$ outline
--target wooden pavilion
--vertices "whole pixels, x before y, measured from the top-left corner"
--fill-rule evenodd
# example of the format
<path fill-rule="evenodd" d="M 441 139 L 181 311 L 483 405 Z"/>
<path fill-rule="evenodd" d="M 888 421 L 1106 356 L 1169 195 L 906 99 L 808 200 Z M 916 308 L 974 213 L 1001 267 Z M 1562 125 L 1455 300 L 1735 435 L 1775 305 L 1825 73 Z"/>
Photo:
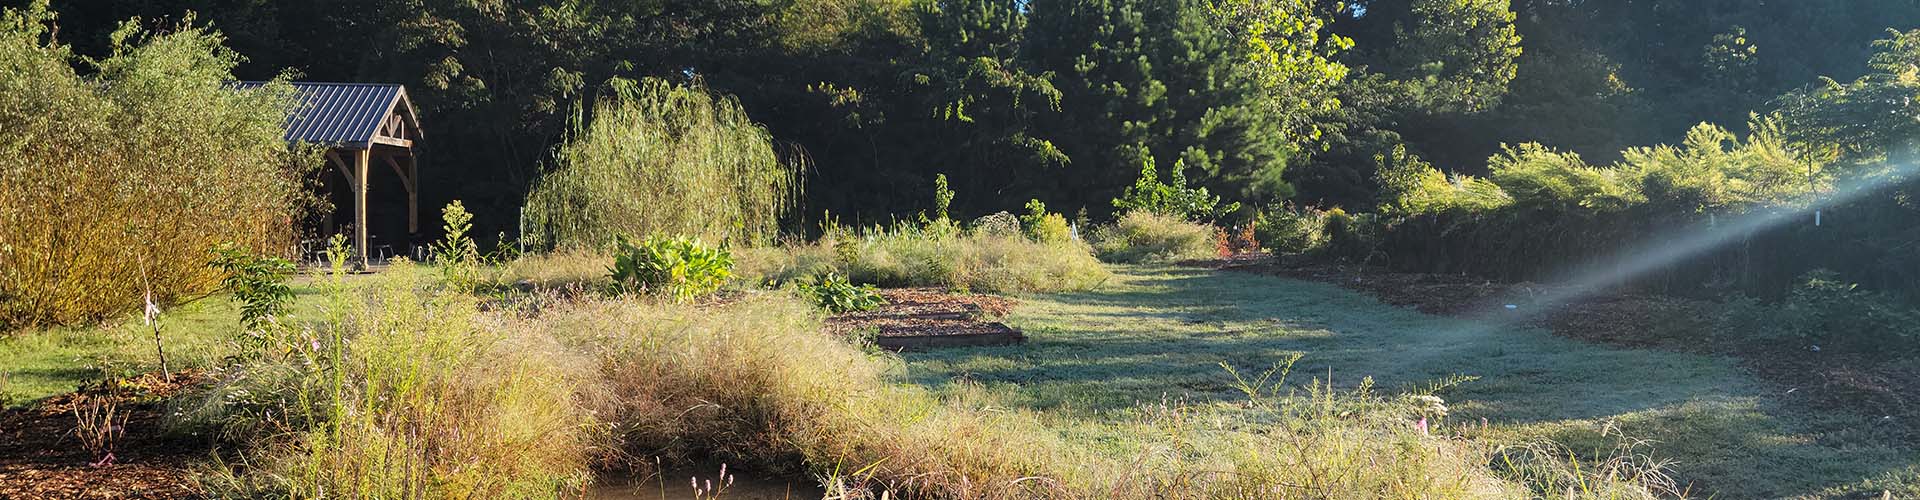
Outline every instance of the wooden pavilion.
<path fill-rule="evenodd" d="M 368 212 L 371 182 L 381 169 L 376 164 L 390 168 L 406 192 L 406 238 L 410 243 L 419 233 L 418 200 L 418 156 L 415 143 L 423 137 L 415 110 L 403 85 L 394 84 L 293 82 L 292 86 L 298 91 L 300 106 L 287 123 L 285 138 L 290 142 L 320 145 L 327 148 L 325 155 L 329 164 L 336 168 L 351 191 L 352 218 L 353 266 L 364 269 L 370 265 L 370 227 L 374 225 Z M 321 223 L 321 235 L 334 235 L 334 217 L 330 216 Z M 335 185 L 335 177 L 325 173 L 323 180 L 329 187 Z M 258 87 L 264 82 L 239 82 L 240 87 Z"/>

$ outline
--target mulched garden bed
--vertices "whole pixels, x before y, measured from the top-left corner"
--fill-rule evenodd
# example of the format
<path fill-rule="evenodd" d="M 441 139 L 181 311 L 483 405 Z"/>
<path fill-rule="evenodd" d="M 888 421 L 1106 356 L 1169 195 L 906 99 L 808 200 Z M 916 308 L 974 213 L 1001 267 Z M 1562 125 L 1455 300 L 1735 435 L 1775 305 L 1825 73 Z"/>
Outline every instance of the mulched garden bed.
<path fill-rule="evenodd" d="M 1012 299 L 989 295 L 955 294 L 932 288 L 886 289 L 879 291 L 888 303 L 872 311 L 836 315 L 827 321 L 828 330 L 838 334 L 849 335 L 864 331 L 875 331 L 875 344 L 890 350 L 908 350 L 947 347 L 1006 345 L 1021 343 L 1026 339 L 1020 332 L 996 321 L 1007 314 L 1017 303 Z"/>
<path fill-rule="evenodd" d="M 0 410 L 0 499 L 25 498 L 43 499 L 196 498 L 203 496 L 191 478 L 193 462 L 207 458 L 211 449 L 205 439 L 184 439 L 168 435 L 163 426 L 166 399 L 205 381 L 204 375 L 196 372 L 177 373 L 170 381 L 155 373 L 120 382 L 115 388 L 98 383 L 74 393 L 54 397 L 28 408 Z M 125 418 L 124 432 L 108 463 L 84 449 L 76 435 L 76 406 L 84 404 L 90 398 L 111 398 Z"/>
<path fill-rule="evenodd" d="M 1724 312 L 1719 304 L 1704 300 L 1617 291 L 1565 295 L 1566 288 L 1534 283 L 1503 283 L 1460 275 L 1402 273 L 1369 266 L 1332 265 L 1273 258 L 1243 258 L 1212 263 L 1214 267 L 1327 283 L 1368 293 L 1387 303 L 1414 308 L 1430 314 L 1469 317 L 1500 313 L 1509 302 L 1544 296 L 1579 297 L 1553 304 L 1525 304 L 1544 313 L 1525 316 L 1524 323 L 1570 338 L 1619 346 L 1732 356 L 1762 378 L 1783 388 L 1788 405 L 1849 411 L 1883 418 L 1889 425 L 1901 429 L 1909 442 L 1920 442 L 1920 362 L 1898 357 L 1877 359 L 1863 354 L 1813 350 L 1790 342 L 1756 342 L 1714 337 L 1714 323 Z"/>

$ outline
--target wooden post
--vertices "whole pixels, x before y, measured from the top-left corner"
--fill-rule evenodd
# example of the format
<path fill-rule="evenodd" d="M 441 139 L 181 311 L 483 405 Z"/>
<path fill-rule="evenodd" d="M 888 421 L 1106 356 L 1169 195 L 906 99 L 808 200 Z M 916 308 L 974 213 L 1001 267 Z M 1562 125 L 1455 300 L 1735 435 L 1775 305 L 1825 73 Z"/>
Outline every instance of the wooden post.
<path fill-rule="evenodd" d="M 337 214 L 329 210 L 325 217 L 322 218 L 320 239 L 324 242 L 335 234 L 335 217 Z M 320 176 L 322 185 L 322 191 L 325 197 L 326 203 L 331 204 L 332 195 L 337 187 L 338 182 L 332 180 L 332 176 L 324 173 Z"/>
<path fill-rule="evenodd" d="M 355 265 L 361 270 L 369 269 L 368 217 L 369 165 L 371 161 L 371 147 L 357 151 L 355 158 L 356 181 L 355 198 Z"/>
<path fill-rule="evenodd" d="M 417 194 L 418 185 L 417 176 L 417 159 L 409 155 L 407 165 L 404 169 L 392 154 L 382 156 L 384 160 L 401 179 L 403 186 L 406 190 L 408 201 L 408 228 L 409 236 L 417 235 L 418 231 Z"/>
<path fill-rule="evenodd" d="M 407 158 L 408 210 L 409 238 L 415 236 L 419 233 L 418 222 L 418 196 L 419 182 L 417 164 L 417 156 L 409 155 Z"/>

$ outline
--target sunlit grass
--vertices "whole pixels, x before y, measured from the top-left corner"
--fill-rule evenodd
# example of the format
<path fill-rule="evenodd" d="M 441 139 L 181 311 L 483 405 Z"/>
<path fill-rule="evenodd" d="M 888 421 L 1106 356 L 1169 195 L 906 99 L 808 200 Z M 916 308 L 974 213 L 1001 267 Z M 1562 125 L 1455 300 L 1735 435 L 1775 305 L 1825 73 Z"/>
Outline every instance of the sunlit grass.
<path fill-rule="evenodd" d="M 121 377 L 160 371 L 151 328 L 142 324 L 138 317 L 125 317 L 94 325 L 15 330 L 0 336 L 0 375 L 7 379 L 0 389 L 0 402 L 23 405 L 48 397 L 73 391 L 80 385 L 109 375 Z M 163 311 L 161 334 L 172 369 L 212 367 L 235 352 L 232 342 L 240 327 L 238 309 L 226 296 L 213 296 Z M 293 310 L 295 317 L 306 317 L 314 312 L 318 300 L 317 291 L 304 277 L 295 283 L 296 299 Z"/>
<path fill-rule="evenodd" d="M 1002 395 L 1010 404 L 1035 408 L 1072 429 L 1077 443 L 1119 449 L 1137 449 L 1155 438 L 1115 426 L 1139 417 L 1141 404 L 1179 397 L 1200 405 L 1242 399 L 1217 362 L 1254 370 L 1302 353 L 1293 377 L 1319 377 L 1349 388 L 1367 376 L 1389 389 L 1459 374 L 1482 377 L 1444 395 L 1455 413 L 1441 428 L 1443 432 L 1461 432 L 1489 444 L 1555 441 L 1597 459 L 1614 445 L 1600 433 L 1610 425 L 1652 442 L 1642 451 L 1673 461 L 1677 477 L 1728 499 L 1869 492 L 1920 482 L 1920 476 L 1898 472 L 1920 462 L 1920 452 L 1891 444 L 1895 438 L 1869 417 L 1781 407 L 1773 395 L 1786 389 L 1766 386 L 1728 359 L 1648 350 L 1615 349 L 1558 338 L 1544 331 L 1436 317 L 1385 305 L 1358 293 L 1332 286 L 1248 274 L 1134 267 L 1119 274 L 1111 285 L 1093 292 L 1033 297 L 1009 319 L 1032 339 L 1025 346 L 932 352 L 907 356 L 913 379 L 937 389 L 962 379 Z"/>

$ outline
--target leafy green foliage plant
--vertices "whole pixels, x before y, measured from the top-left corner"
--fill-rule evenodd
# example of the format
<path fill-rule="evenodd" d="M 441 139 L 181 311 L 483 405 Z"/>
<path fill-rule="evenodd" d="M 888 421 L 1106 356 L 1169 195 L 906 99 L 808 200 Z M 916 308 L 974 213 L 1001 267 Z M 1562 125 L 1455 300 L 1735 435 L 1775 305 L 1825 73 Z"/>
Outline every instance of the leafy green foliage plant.
<path fill-rule="evenodd" d="M 1763 304 L 1750 299 L 1736 300 L 1721 325 L 1726 335 L 1747 335 L 1758 333 L 1765 337 L 1791 339 L 1809 344 L 1808 348 L 1841 350 L 1891 356 L 1912 351 L 1920 346 L 1920 311 L 1887 294 L 1861 289 L 1857 284 L 1844 280 L 1834 271 L 1817 269 L 1802 276 L 1779 304 Z"/>
<path fill-rule="evenodd" d="M 1204 187 L 1188 188 L 1184 162 L 1177 162 L 1171 172 L 1171 182 L 1161 182 L 1152 160 L 1148 159 L 1143 162 L 1139 177 L 1133 186 L 1126 189 L 1119 198 L 1114 199 L 1112 203 L 1114 207 L 1126 212 L 1148 212 L 1195 221 L 1210 221 L 1239 210 L 1240 204 L 1236 202 L 1223 205 L 1220 197 L 1212 194 Z"/>
<path fill-rule="evenodd" d="M 1062 214 L 1047 212 L 1045 204 L 1036 199 L 1028 201 L 1026 214 L 1020 216 L 1020 220 L 1023 231 L 1027 237 L 1037 242 L 1048 244 L 1066 243 L 1074 238 L 1073 229 Z"/>
<path fill-rule="evenodd" d="M 819 277 L 813 283 L 801 282 L 796 284 L 796 289 L 820 308 L 834 314 L 869 311 L 886 304 L 886 301 L 872 284 L 855 285 L 848 281 L 846 277 L 837 273 L 827 273 Z"/>
<path fill-rule="evenodd" d="M 1279 254 L 1306 254 L 1319 250 L 1326 242 L 1328 238 L 1326 231 L 1328 212 L 1311 208 L 1281 206 L 1269 208 L 1260 212 L 1254 222 L 1255 238 L 1261 246 Z"/>
<path fill-rule="evenodd" d="M 732 276 L 733 260 L 731 252 L 725 248 L 709 247 L 689 237 L 649 237 L 636 245 L 623 236 L 617 239 L 614 262 L 608 273 L 619 291 L 656 294 L 683 301 L 714 293 Z"/>
<path fill-rule="evenodd" d="M 278 318 L 283 315 L 294 298 L 294 294 L 289 282 L 295 267 L 291 261 L 277 257 L 255 255 L 234 244 L 224 244 L 213 250 L 215 256 L 210 265 L 226 274 L 220 283 L 240 305 L 240 320 L 243 331 L 242 344 L 251 352 L 259 352 L 272 340 L 268 336 L 278 325 Z"/>
<path fill-rule="evenodd" d="M 481 257 L 476 243 L 468 234 L 472 227 L 472 214 L 466 211 L 460 200 L 454 200 L 443 208 L 443 238 L 434 244 L 434 259 L 446 283 L 459 288 L 469 288 L 477 284 Z"/>

